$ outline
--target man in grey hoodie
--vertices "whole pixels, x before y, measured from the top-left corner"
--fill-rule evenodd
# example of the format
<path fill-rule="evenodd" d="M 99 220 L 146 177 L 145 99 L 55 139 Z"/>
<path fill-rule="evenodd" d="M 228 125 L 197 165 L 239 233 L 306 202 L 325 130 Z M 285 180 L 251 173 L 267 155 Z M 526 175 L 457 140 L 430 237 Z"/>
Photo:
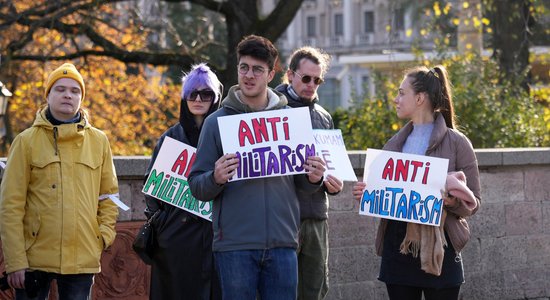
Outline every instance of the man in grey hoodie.
<path fill-rule="evenodd" d="M 307 174 L 253 179 L 228 182 L 238 168 L 238 159 L 234 153 L 223 154 L 217 118 L 223 116 L 288 108 L 285 96 L 267 87 L 275 74 L 274 66 L 278 58 L 278 52 L 270 41 L 262 37 L 252 35 L 244 38 L 237 47 L 238 61 L 238 85 L 231 87 L 219 110 L 211 115 L 205 120 L 199 140 L 196 159 L 188 179 L 192 193 L 196 198 L 206 201 L 213 200 L 213 212 L 212 217 L 214 232 L 213 251 L 224 299 L 255 299 L 258 294 L 262 300 L 277 299 L 295 300 L 297 295 L 297 235 L 300 222 L 297 190 L 313 193 L 323 184 L 324 162 L 320 157 L 309 157 L 304 165 Z"/>

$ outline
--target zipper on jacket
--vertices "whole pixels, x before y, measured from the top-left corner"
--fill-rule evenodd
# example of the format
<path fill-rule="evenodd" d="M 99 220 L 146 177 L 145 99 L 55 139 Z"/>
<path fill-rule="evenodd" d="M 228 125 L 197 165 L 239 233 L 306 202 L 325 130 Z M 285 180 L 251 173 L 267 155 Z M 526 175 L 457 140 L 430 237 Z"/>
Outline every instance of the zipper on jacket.
<path fill-rule="evenodd" d="M 223 239 L 223 231 L 221 219 L 222 219 L 222 214 L 223 199 L 222 200 L 222 201 L 219 201 L 220 205 L 219 215 L 218 219 L 219 237 L 219 239 L 217 240 L 222 241 Z M 212 204 L 213 206 L 213 203 Z"/>
<path fill-rule="evenodd" d="M 58 127 L 54 126 L 53 132 L 54 144 L 55 152 L 55 156 L 59 155 L 58 154 L 57 135 L 58 137 Z"/>

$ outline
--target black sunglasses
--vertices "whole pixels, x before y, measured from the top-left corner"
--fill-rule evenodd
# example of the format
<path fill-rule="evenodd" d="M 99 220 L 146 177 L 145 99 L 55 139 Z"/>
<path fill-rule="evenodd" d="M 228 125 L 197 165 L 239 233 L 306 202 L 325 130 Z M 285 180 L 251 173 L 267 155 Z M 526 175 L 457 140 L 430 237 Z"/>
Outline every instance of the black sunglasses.
<path fill-rule="evenodd" d="M 215 94 L 213 91 L 209 90 L 195 90 L 189 94 L 189 97 L 185 100 L 190 101 L 196 101 L 197 95 L 199 95 L 201 102 L 204 101 L 211 101 L 215 98 Z"/>
<path fill-rule="evenodd" d="M 313 79 L 315 85 L 321 85 L 324 81 L 322 78 L 309 76 L 310 75 L 302 75 L 295 71 L 292 71 L 297 75 L 301 77 L 301 79 L 302 83 L 307 84 Z"/>

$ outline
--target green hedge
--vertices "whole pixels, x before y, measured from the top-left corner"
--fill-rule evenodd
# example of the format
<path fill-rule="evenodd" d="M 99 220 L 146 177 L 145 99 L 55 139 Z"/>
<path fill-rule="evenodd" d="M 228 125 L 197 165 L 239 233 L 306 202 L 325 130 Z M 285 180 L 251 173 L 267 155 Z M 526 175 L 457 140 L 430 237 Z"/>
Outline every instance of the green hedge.
<path fill-rule="evenodd" d="M 442 64 L 448 69 L 453 88 L 455 111 L 457 117 L 459 129 L 469 137 L 475 148 L 514 147 L 550 147 L 550 129 L 549 125 L 550 111 L 547 101 L 537 101 L 514 82 L 499 79 L 500 73 L 497 64 L 472 54 L 449 58 L 444 58 L 436 62 L 423 62 L 428 66 Z M 375 76 L 376 94 L 374 98 L 351 96 L 356 104 L 347 110 L 339 109 L 333 112 L 336 127 L 341 129 L 348 149 L 380 148 L 405 123 L 397 118 L 392 102 L 402 78 L 402 72 L 392 78 L 385 76 Z"/>

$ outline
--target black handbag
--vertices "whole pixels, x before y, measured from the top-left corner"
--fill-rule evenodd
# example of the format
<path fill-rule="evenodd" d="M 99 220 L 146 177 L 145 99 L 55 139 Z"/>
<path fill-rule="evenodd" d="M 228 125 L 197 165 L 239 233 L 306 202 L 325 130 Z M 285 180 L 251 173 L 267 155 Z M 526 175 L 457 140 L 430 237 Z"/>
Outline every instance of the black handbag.
<path fill-rule="evenodd" d="M 132 244 L 132 248 L 145 264 L 151 265 L 154 252 L 157 244 L 154 227 L 154 221 L 157 215 L 161 211 L 159 209 L 143 224 L 136 236 Z"/>

